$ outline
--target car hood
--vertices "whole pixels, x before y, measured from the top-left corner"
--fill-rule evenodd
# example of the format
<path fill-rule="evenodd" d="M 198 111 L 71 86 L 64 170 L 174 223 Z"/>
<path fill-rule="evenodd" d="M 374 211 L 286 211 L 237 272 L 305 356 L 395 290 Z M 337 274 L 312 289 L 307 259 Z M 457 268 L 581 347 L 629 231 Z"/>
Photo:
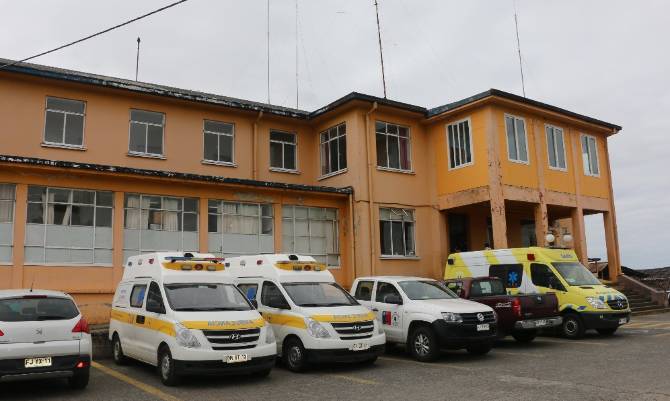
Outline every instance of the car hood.
<path fill-rule="evenodd" d="M 375 318 L 375 314 L 367 308 L 361 305 L 355 305 L 351 306 L 321 307 L 302 307 L 301 309 L 304 314 L 315 320 L 323 322 L 345 322 L 365 320 L 371 320 Z"/>
<path fill-rule="evenodd" d="M 459 299 L 441 299 L 419 300 L 412 301 L 412 309 L 418 312 L 427 312 L 440 313 L 442 312 L 469 313 L 490 312 L 494 310 L 486 305 L 473 301 L 457 298 Z"/>
<path fill-rule="evenodd" d="M 608 301 L 614 299 L 626 299 L 626 297 L 621 293 L 613 288 L 607 286 L 605 285 L 600 284 L 596 285 L 574 286 L 570 286 L 570 291 L 574 291 L 575 293 L 585 297 L 595 297 L 599 298 L 604 301 Z"/>

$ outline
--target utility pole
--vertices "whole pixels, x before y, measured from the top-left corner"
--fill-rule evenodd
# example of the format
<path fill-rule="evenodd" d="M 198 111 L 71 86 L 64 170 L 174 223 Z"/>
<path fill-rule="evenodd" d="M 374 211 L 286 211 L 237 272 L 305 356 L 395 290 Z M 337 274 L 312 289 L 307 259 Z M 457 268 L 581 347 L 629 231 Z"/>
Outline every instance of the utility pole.
<path fill-rule="evenodd" d="M 380 24 L 378 8 L 378 4 L 377 0 L 375 0 L 376 21 L 377 22 L 378 40 L 380 53 L 381 69 L 383 88 L 384 97 L 386 100 L 387 96 L 385 76 L 384 65 L 383 52 L 381 36 L 380 28 Z"/>
<path fill-rule="evenodd" d="M 138 81 L 138 76 L 139 62 L 140 48 L 140 44 L 141 40 L 139 36 L 137 39 L 137 44 L 136 63 L 136 69 L 135 80 Z"/>

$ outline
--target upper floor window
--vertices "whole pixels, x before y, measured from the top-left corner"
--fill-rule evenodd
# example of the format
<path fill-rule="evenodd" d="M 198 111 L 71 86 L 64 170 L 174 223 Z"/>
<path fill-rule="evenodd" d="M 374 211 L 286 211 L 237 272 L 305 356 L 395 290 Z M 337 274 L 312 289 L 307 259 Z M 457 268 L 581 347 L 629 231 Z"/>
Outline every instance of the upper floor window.
<path fill-rule="evenodd" d="M 587 135 L 582 135 L 581 140 L 582 152 L 584 171 L 585 174 L 591 176 L 599 176 L 599 169 L 597 148 L 596 139 L 595 137 Z"/>
<path fill-rule="evenodd" d="M 140 110 L 130 110 L 130 129 L 129 152 L 132 154 L 158 156 L 163 156 L 163 138 L 165 117 L 163 113 Z"/>
<path fill-rule="evenodd" d="M 505 121 L 506 135 L 507 141 L 508 157 L 510 161 L 524 163 L 528 163 L 527 138 L 524 119 L 509 115 L 505 115 Z"/>
<path fill-rule="evenodd" d="M 234 164 L 234 125 L 229 123 L 204 120 L 204 160 L 224 164 Z"/>
<path fill-rule="evenodd" d="M 83 147 L 83 141 L 85 110 L 85 102 L 77 100 L 73 100 L 50 97 L 46 98 L 46 114 L 44 136 L 44 142 L 47 144 L 78 147 Z"/>
<path fill-rule="evenodd" d="M 410 132 L 410 128 L 380 121 L 376 121 L 376 141 L 377 163 L 377 167 L 405 171 L 411 171 L 411 159 Z"/>
<path fill-rule="evenodd" d="M 342 123 L 323 132 L 320 135 L 321 165 L 321 175 L 328 175 L 343 170 L 347 168 L 346 149 L 346 124 Z"/>
<path fill-rule="evenodd" d="M 557 127 L 549 125 L 545 126 L 548 151 L 549 166 L 554 169 L 567 170 L 563 130 Z"/>
<path fill-rule="evenodd" d="M 11 184 L 0 184 L 0 263 L 11 262 L 12 258 L 13 238 L 13 230 L 15 198 L 15 185 Z"/>
<path fill-rule="evenodd" d="M 473 164 L 472 149 L 472 142 L 470 128 L 470 120 L 467 119 L 448 125 L 447 130 L 449 157 L 449 168 L 452 169 Z"/>
<path fill-rule="evenodd" d="M 270 167 L 274 169 L 290 171 L 295 171 L 297 168 L 297 135 L 293 133 L 277 131 L 270 131 Z"/>
<path fill-rule="evenodd" d="M 415 256 L 415 226 L 414 209 L 380 208 L 380 221 L 381 253 L 382 256 Z"/>

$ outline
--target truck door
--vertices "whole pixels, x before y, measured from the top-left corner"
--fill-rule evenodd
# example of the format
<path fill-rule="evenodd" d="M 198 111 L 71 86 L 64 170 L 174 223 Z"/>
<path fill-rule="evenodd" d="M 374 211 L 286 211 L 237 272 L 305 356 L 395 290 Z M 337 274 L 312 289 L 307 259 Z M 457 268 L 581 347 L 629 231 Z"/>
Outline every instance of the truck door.
<path fill-rule="evenodd" d="M 377 319 L 382 326 L 388 339 L 397 342 L 404 342 L 403 333 L 402 311 L 403 313 L 402 297 L 398 289 L 392 283 L 381 281 L 377 281 L 376 290 L 374 298 L 374 302 L 372 302 L 373 311 L 377 315 Z"/>
<path fill-rule="evenodd" d="M 362 280 L 357 282 L 357 286 L 354 290 L 354 298 L 358 301 L 364 306 L 370 309 L 373 309 L 372 302 L 372 295 L 374 287 L 374 281 L 370 280 Z"/>

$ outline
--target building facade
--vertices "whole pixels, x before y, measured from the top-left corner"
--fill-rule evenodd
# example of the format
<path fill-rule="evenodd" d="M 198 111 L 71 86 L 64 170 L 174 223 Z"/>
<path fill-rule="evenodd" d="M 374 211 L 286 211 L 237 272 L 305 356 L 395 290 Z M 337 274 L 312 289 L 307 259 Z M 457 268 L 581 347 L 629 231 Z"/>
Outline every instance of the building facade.
<path fill-rule="evenodd" d="M 105 322 L 114 288 L 123 273 L 123 262 L 129 255 L 160 250 L 200 251 L 225 256 L 255 253 L 290 252 L 311 255 L 327 264 L 339 282 L 347 287 L 359 275 L 392 274 L 440 277 L 449 251 L 526 246 L 541 242 L 553 224 L 569 226 L 578 256 L 587 263 L 584 214 L 603 214 L 610 277 L 615 280 L 620 268 L 607 139 L 621 127 L 494 89 L 461 101 L 431 109 L 352 92 L 313 113 L 226 97 L 31 64 L 19 64 L 0 71 L 0 288 L 40 287 L 71 292 L 92 322 Z"/>

